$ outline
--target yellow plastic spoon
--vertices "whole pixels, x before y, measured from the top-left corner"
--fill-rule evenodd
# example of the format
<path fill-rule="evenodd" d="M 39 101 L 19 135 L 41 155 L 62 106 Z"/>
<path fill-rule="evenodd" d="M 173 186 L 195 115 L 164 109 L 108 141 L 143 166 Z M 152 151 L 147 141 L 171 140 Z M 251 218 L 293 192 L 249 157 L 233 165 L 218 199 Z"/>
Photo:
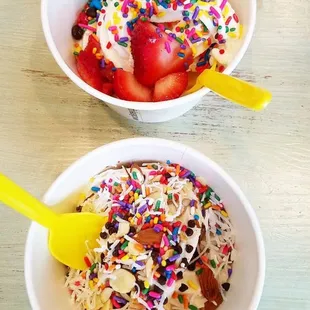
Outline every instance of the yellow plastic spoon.
<path fill-rule="evenodd" d="M 183 95 L 186 95 L 192 93 L 198 90 L 204 86 L 208 88 L 219 95 L 235 103 L 251 109 L 257 111 L 261 110 L 268 105 L 272 98 L 271 93 L 267 90 L 231 76 L 214 71 L 213 68 L 205 70 L 197 77 L 196 84 Z"/>
<path fill-rule="evenodd" d="M 17 185 L 5 176 L 0 173 L 0 201 L 1 201 L 18 212 L 49 229 L 48 247 L 51 253 L 58 261 L 72 268 L 83 270 L 87 267 L 84 258 L 87 252 L 86 241 L 89 248 L 94 248 L 98 245 L 96 241 L 100 233 L 103 226 L 107 221 L 107 217 L 103 217 L 92 213 L 77 213 L 57 214 L 48 207 L 39 201 Z"/>

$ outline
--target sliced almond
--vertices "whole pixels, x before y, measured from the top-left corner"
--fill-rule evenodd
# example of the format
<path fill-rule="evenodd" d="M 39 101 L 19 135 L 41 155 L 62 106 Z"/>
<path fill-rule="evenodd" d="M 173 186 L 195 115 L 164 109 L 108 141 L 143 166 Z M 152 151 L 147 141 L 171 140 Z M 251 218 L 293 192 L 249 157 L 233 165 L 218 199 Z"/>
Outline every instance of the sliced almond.
<path fill-rule="evenodd" d="M 182 200 L 182 204 L 185 208 L 186 207 L 190 205 L 190 202 L 191 200 L 187 198 L 185 198 Z"/>
<path fill-rule="evenodd" d="M 133 300 L 132 302 L 131 300 L 128 310 L 144 310 L 145 308 L 144 306 L 137 301 L 135 300 Z"/>
<path fill-rule="evenodd" d="M 139 247 L 136 247 L 136 244 L 132 242 L 129 242 L 127 248 L 126 247 L 126 252 L 127 252 L 132 255 L 135 256 L 137 256 L 141 254 L 143 252 L 137 248 Z"/>
<path fill-rule="evenodd" d="M 153 261 L 152 257 L 150 257 L 147 262 L 145 268 L 145 270 L 146 278 L 150 278 L 151 276 L 152 271 Z"/>
<path fill-rule="evenodd" d="M 123 236 L 128 234 L 130 230 L 130 226 L 129 222 L 120 222 L 119 225 L 117 235 L 117 237 L 123 237 Z"/>
<path fill-rule="evenodd" d="M 102 308 L 100 309 L 103 310 L 108 310 L 112 309 L 111 301 L 109 299 L 108 301 L 104 303 Z"/>
<path fill-rule="evenodd" d="M 201 275 L 198 276 L 202 294 L 208 301 L 205 304 L 205 310 L 215 310 L 223 301 L 222 295 L 221 295 L 218 282 L 217 282 L 212 271 L 209 267 L 204 267 Z M 217 305 L 216 307 L 212 301 L 216 301 Z"/>
<path fill-rule="evenodd" d="M 148 196 L 147 197 L 147 198 L 151 198 L 155 200 L 161 198 L 161 193 L 157 191 L 158 192 L 153 192 Z"/>
<path fill-rule="evenodd" d="M 169 203 L 167 207 L 168 207 L 168 213 L 171 215 L 175 215 L 175 214 L 177 210 L 174 204 L 173 203 Z"/>
<path fill-rule="evenodd" d="M 109 287 L 108 287 L 104 289 L 100 295 L 101 299 L 102 304 L 103 303 L 106 303 L 110 298 L 113 292 L 113 289 Z"/>
<path fill-rule="evenodd" d="M 130 292 L 133 288 L 136 280 L 133 274 L 128 271 L 124 269 L 117 269 L 119 270 L 115 270 L 112 274 L 113 278 L 110 280 L 110 284 L 113 290 L 120 293 L 126 293 Z"/>
<path fill-rule="evenodd" d="M 161 175 L 158 175 L 154 176 L 151 180 L 150 178 L 150 183 L 159 182 L 162 176 Z"/>
<path fill-rule="evenodd" d="M 163 235 L 163 231 L 158 233 L 153 230 L 153 228 L 147 228 L 149 229 L 142 230 L 136 234 L 133 238 L 135 240 L 140 243 L 144 245 L 153 245 L 156 243 L 160 244 Z"/>

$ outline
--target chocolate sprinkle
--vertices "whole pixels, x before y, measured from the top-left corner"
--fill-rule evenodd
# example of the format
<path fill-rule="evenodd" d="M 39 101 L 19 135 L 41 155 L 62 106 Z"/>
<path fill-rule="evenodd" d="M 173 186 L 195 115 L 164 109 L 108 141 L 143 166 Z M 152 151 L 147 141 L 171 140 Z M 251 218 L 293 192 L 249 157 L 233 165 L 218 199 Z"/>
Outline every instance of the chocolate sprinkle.
<path fill-rule="evenodd" d="M 183 272 L 181 271 L 180 270 L 177 274 L 177 279 L 179 280 L 183 279 Z"/>
<path fill-rule="evenodd" d="M 72 28 L 71 32 L 72 36 L 75 40 L 81 40 L 83 36 L 84 32 L 84 31 L 80 26 L 76 25 L 75 24 Z"/>
<path fill-rule="evenodd" d="M 228 291 L 230 288 L 230 283 L 227 282 L 222 284 L 222 288 L 226 291 Z"/>
<path fill-rule="evenodd" d="M 95 18 L 97 16 L 97 12 L 96 8 L 90 7 L 89 7 L 86 12 L 86 15 L 90 17 Z"/>
<path fill-rule="evenodd" d="M 190 271 L 194 271 L 196 268 L 196 262 L 193 263 L 188 266 L 188 270 Z"/>
<path fill-rule="evenodd" d="M 108 236 L 107 232 L 102 232 L 101 231 L 100 236 L 102 239 L 107 239 L 108 237 Z"/>
<path fill-rule="evenodd" d="M 194 228 L 196 225 L 195 220 L 190 220 L 188 221 L 188 225 L 190 228 Z"/>
<path fill-rule="evenodd" d="M 164 285 L 166 284 L 166 279 L 162 274 L 157 280 L 159 284 Z"/>
<path fill-rule="evenodd" d="M 174 247 L 174 250 L 179 254 L 181 254 L 183 250 L 182 251 L 182 247 L 178 244 Z"/>
<path fill-rule="evenodd" d="M 188 244 L 189 245 L 186 245 L 185 249 L 187 253 L 191 253 L 193 250 L 194 249 L 193 246 L 192 246 Z"/>
<path fill-rule="evenodd" d="M 184 292 L 187 290 L 188 290 L 188 286 L 185 284 L 183 282 L 179 289 L 179 291 L 183 293 Z"/>
<path fill-rule="evenodd" d="M 187 228 L 185 232 L 187 236 L 192 236 L 193 234 L 193 230 L 191 228 Z"/>
<path fill-rule="evenodd" d="M 185 258 L 184 257 L 181 261 L 180 266 L 183 267 L 182 265 L 184 265 L 184 267 L 187 267 L 188 265 L 188 260 Z"/>

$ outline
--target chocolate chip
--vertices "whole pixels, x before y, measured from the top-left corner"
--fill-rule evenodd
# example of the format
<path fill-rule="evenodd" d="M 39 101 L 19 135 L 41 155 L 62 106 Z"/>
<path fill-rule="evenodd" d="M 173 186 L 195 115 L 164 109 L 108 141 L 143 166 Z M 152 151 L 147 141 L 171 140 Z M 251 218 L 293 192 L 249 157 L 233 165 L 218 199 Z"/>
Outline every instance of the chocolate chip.
<path fill-rule="evenodd" d="M 151 258 L 152 257 L 154 261 L 157 261 L 157 259 L 159 256 L 159 252 L 157 252 L 154 248 L 151 254 Z"/>
<path fill-rule="evenodd" d="M 102 239 L 107 239 L 108 237 L 108 236 L 107 232 L 102 232 L 101 231 L 100 236 Z"/>
<path fill-rule="evenodd" d="M 83 211 L 82 210 L 82 206 L 78 206 L 77 208 L 76 206 L 76 211 L 79 212 Z"/>
<path fill-rule="evenodd" d="M 195 220 L 190 220 L 188 221 L 188 225 L 190 228 L 194 228 L 196 225 Z"/>
<path fill-rule="evenodd" d="M 180 270 L 177 274 L 177 279 L 179 280 L 183 279 L 183 272 L 181 271 Z"/>
<path fill-rule="evenodd" d="M 133 233 L 135 234 L 136 232 L 136 228 L 132 226 L 130 227 L 130 231 L 128 232 Z"/>
<path fill-rule="evenodd" d="M 159 284 L 164 285 L 166 284 L 166 276 L 165 278 L 162 274 L 157 280 Z"/>
<path fill-rule="evenodd" d="M 108 229 L 111 227 L 111 223 L 109 222 L 108 221 L 105 225 L 105 228 Z"/>
<path fill-rule="evenodd" d="M 174 250 L 179 254 L 181 254 L 183 250 L 182 249 L 182 248 L 178 243 L 175 247 L 174 245 Z"/>
<path fill-rule="evenodd" d="M 166 305 L 168 303 L 168 299 L 167 297 L 164 301 L 164 305 Z"/>
<path fill-rule="evenodd" d="M 226 291 L 228 291 L 230 288 L 230 283 L 227 282 L 222 284 L 222 288 Z"/>
<path fill-rule="evenodd" d="M 160 288 L 157 286 L 155 284 L 153 290 L 158 293 L 162 295 L 164 291 Z"/>
<path fill-rule="evenodd" d="M 180 265 L 183 269 L 184 268 L 188 266 L 188 260 L 185 258 L 184 257 L 181 261 Z"/>
<path fill-rule="evenodd" d="M 96 8 L 91 7 L 87 9 L 86 14 L 88 16 L 94 18 L 97 16 L 97 12 Z"/>
<path fill-rule="evenodd" d="M 189 245 L 186 245 L 185 249 L 187 253 L 191 253 L 193 250 L 194 249 L 193 246 L 192 246 L 188 244 Z"/>
<path fill-rule="evenodd" d="M 156 271 L 160 273 L 161 274 L 165 274 L 166 268 L 162 266 L 160 266 Z"/>
<path fill-rule="evenodd" d="M 76 25 L 75 24 L 72 28 L 71 32 L 72 36 L 75 40 L 81 40 L 83 36 L 84 32 L 84 31 L 80 26 Z"/>
<path fill-rule="evenodd" d="M 180 292 L 186 292 L 184 291 L 188 290 L 188 286 L 185 284 L 183 282 L 179 289 Z"/>
<path fill-rule="evenodd" d="M 193 230 L 191 228 L 187 228 L 185 232 L 187 236 L 192 236 L 193 234 Z"/>
<path fill-rule="evenodd" d="M 100 258 L 101 256 L 101 262 L 103 263 L 105 257 L 104 253 L 101 253 Z"/>
<path fill-rule="evenodd" d="M 144 288 L 144 282 L 140 280 L 139 280 L 136 282 L 137 284 L 140 288 L 142 291 Z"/>
<path fill-rule="evenodd" d="M 119 255 L 119 253 L 117 249 L 115 249 L 112 254 L 114 257 L 118 257 Z"/>
<path fill-rule="evenodd" d="M 108 230 L 110 235 L 112 235 L 112 234 L 117 232 L 117 228 L 113 227 L 110 227 Z"/>
<path fill-rule="evenodd" d="M 195 262 L 191 264 L 186 268 L 190 271 L 194 271 L 196 268 L 196 263 Z"/>

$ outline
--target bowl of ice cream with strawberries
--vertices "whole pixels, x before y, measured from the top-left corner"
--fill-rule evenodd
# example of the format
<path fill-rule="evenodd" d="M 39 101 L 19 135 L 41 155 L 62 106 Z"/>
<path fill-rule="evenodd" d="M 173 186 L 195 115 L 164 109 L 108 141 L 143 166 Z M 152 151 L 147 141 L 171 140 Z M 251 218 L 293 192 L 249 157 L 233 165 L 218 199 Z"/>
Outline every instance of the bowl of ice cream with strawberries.
<path fill-rule="evenodd" d="M 198 75 L 205 70 L 211 69 L 228 74 L 234 69 L 243 56 L 249 44 L 254 29 L 256 5 L 254 0 L 235 1 L 219 0 L 212 1 L 180 0 L 176 1 L 164 0 L 109 0 L 105 1 L 93 0 L 87 2 L 70 0 L 65 3 L 58 1 L 42 0 L 42 19 L 44 32 L 51 52 L 62 69 L 74 82 L 84 90 L 107 103 L 110 107 L 126 117 L 147 122 L 164 121 L 179 116 L 194 106 L 210 90 L 203 88 L 193 93 L 188 92 Z"/>

